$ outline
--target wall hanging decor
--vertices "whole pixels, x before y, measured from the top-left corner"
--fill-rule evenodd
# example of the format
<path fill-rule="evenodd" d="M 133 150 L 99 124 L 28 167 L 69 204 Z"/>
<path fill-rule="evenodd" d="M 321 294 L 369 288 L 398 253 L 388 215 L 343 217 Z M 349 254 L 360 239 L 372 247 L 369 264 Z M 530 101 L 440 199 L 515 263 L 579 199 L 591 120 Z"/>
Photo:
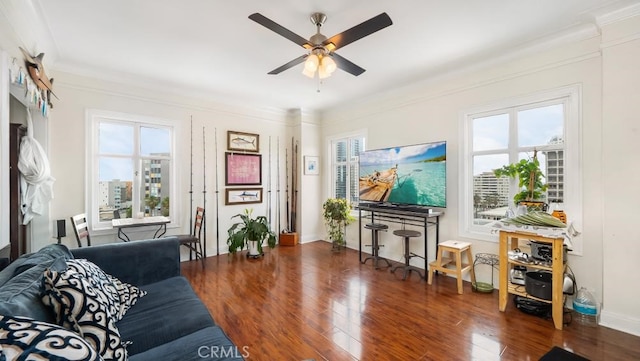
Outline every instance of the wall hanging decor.
<path fill-rule="evenodd" d="M 233 151 L 233 150 L 237 151 L 254 152 L 259 152 L 259 135 L 255 134 L 233 131 L 227 131 L 227 138 L 228 150 Z"/>
<path fill-rule="evenodd" d="M 262 188 L 227 188 L 225 191 L 225 205 L 244 204 L 258 203 L 262 203 L 262 195 L 263 193 Z"/>
<path fill-rule="evenodd" d="M 225 185 L 229 186 L 238 185 L 261 185 L 261 180 L 262 158 L 260 154 L 243 154 L 227 152 L 225 154 Z"/>
<path fill-rule="evenodd" d="M 318 175 L 319 173 L 319 157 L 315 156 L 304 156 L 304 174 L 307 175 Z"/>
<path fill-rule="evenodd" d="M 52 89 L 53 79 L 47 76 L 42 62 L 45 54 L 41 53 L 34 57 L 29 54 L 26 50 L 20 47 L 20 49 L 25 59 L 25 64 L 29 74 L 33 80 L 36 86 L 40 91 L 47 105 L 51 108 L 53 108 L 50 97 L 52 95 L 57 98 Z"/>

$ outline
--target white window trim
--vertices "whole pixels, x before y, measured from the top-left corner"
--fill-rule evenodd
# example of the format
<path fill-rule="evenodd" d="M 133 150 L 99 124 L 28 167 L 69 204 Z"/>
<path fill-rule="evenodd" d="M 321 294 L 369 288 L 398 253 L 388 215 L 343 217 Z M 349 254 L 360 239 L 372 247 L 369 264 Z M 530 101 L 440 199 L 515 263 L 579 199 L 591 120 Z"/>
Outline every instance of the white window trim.
<path fill-rule="evenodd" d="M 462 148 L 459 161 L 459 188 L 460 194 L 458 202 L 459 235 L 463 237 L 498 242 L 498 235 L 480 231 L 473 227 L 472 204 L 469 200 L 473 198 L 472 190 L 473 180 L 469 175 L 473 172 L 471 141 L 472 134 L 471 119 L 482 113 L 490 114 L 506 108 L 517 107 L 524 107 L 528 104 L 539 103 L 556 99 L 566 98 L 565 105 L 565 166 L 564 211 L 579 232 L 583 229 L 582 162 L 581 156 L 582 142 L 582 87 L 579 83 L 523 96 L 507 99 L 461 111 L 459 116 L 460 142 Z M 582 249 L 583 243 L 580 235 L 572 239 L 573 247 L 573 254 L 582 255 Z"/>
<path fill-rule="evenodd" d="M 333 185 L 335 184 L 335 176 L 334 171 L 333 156 L 332 152 L 333 150 L 332 143 L 337 140 L 353 138 L 357 137 L 361 137 L 365 140 L 364 149 L 367 150 L 368 136 L 368 129 L 359 129 L 351 132 L 336 134 L 337 135 L 328 136 L 326 139 L 326 159 L 330 160 L 326 164 L 327 168 L 325 174 L 327 174 L 326 198 L 335 197 Z M 350 172 L 349 167 L 347 167 L 347 172 Z"/>
<path fill-rule="evenodd" d="M 177 210 L 182 209 L 182 200 L 179 196 L 181 187 L 179 183 L 180 163 L 181 156 L 178 151 L 177 140 L 181 139 L 181 122 L 179 121 L 139 115 L 94 109 L 87 109 L 85 113 L 86 131 L 85 138 L 87 143 L 85 147 L 85 167 L 86 171 L 85 184 L 85 208 L 91 232 L 97 235 L 110 234 L 115 232 L 109 222 L 99 222 L 97 202 L 96 182 L 93 181 L 98 177 L 98 166 L 96 159 L 98 152 L 98 124 L 101 119 L 107 119 L 115 121 L 131 122 L 168 127 L 172 128 L 172 173 L 171 177 L 170 214 L 171 221 L 168 227 L 176 227 L 181 220 Z"/>

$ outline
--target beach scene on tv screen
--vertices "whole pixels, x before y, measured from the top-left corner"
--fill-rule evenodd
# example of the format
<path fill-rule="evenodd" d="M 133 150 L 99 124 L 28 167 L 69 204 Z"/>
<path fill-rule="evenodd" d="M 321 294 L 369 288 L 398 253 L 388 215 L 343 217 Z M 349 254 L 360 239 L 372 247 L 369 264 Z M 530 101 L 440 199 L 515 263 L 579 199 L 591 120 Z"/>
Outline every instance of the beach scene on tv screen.
<path fill-rule="evenodd" d="M 446 207 L 446 142 L 438 142 L 412 145 L 365 151 L 359 154 L 359 189 L 361 201 L 384 202 L 399 204 L 407 204 L 438 207 Z"/>

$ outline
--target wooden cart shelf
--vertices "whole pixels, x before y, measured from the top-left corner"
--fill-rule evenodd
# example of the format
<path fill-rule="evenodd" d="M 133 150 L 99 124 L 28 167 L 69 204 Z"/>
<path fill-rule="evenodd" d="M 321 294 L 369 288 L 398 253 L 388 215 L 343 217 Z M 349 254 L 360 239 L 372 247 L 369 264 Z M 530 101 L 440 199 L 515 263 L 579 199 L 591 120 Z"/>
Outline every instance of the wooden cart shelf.
<path fill-rule="evenodd" d="M 564 252 L 563 248 L 564 238 L 560 237 L 548 237 L 526 232 L 512 231 L 508 231 L 500 230 L 500 239 L 499 262 L 500 266 L 499 285 L 499 307 L 500 311 L 504 312 L 507 304 L 508 295 L 513 294 L 553 304 L 552 305 L 552 316 L 555 328 L 559 330 L 563 329 L 563 306 L 564 308 L 563 287 L 564 273 L 566 266 L 564 259 Z M 544 300 L 530 295 L 526 293 L 525 286 L 514 284 L 509 281 L 509 274 L 511 269 L 516 265 L 525 266 L 529 268 L 551 271 L 552 275 L 552 300 Z M 531 240 L 552 245 L 552 259 L 551 266 L 532 264 L 509 259 L 508 255 L 508 251 L 518 248 L 519 240 L 527 241 Z"/>

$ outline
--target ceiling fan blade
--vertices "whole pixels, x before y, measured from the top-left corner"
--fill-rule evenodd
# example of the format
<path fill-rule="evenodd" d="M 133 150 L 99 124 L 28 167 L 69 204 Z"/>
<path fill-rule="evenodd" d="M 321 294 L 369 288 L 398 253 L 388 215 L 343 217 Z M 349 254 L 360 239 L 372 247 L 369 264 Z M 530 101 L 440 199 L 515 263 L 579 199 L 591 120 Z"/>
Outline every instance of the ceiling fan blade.
<path fill-rule="evenodd" d="M 269 72 L 268 74 L 273 75 L 279 74 L 280 73 L 294 66 L 304 62 L 308 55 L 309 54 L 305 54 L 301 56 L 292 60 L 285 64 Z"/>
<path fill-rule="evenodd" d="M 324 41 L 323 46 L 332 43 L 336 46 L 332 51 L 345 46 L 353 42 L 391 25 L 393 24 L 389 16 L 385 13 L 381 13 L 381 14 L 361 23 L 330 38 Z"/>
<path fill-rule="evenodd" d="M 330 55 L 334 60 L 338 68 L 339 68 L 355 76 L 358 76 L 366 70 L 362 68 L 343 57 L 335 53 L 331 53 Z"/>
<path fill-rule="evenodd" d="M 264 16 L 258 13 L 254 13 L 249 16 L 249 20 L 250 19 L 284 37 L 299 45 L 304 47 L 308 49 L 312 47 L 307 40 L 271 20 Z"/>

